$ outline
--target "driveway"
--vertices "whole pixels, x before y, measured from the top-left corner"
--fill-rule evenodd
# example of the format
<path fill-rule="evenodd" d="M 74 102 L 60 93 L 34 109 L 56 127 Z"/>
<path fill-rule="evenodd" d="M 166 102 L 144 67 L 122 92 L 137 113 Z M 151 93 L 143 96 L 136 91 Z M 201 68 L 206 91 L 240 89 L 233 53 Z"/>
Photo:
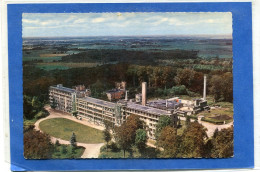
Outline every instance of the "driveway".
<path fill-rule="evenodd" d="M 65 118 L 82 124 L 87 126 L 101 130 L 102 130 L 105 128 L 101 126 L 97 126 L 90 123 L 86 120 L 85 119 L 81 120 L 79 120 L 69 114 L 58 111 L 52 109 L 48 106 L 45 107 L 45 108 L 50 114 L 48 117 L 40 119 L 33 125 L 35 125 L 35 129 L 41 131 L 39 125 L 42 121 L 53 118 Z M 104 143 L 92 144 L 81 143 L 77 142 L 77 145 L 85 148 L 85 150 L 81 157 L 82 158 L 98 158 L 100 152 L 100 148 L 104 145 Z M 58 140 L 60 144 L 66 144 L 66 145 L 70 144 L 70 142 L 66 140 L 64 140 L 57 138 L 51 136 L 51 139 L 52 143 L 55 143 L 57 139 Z"/>

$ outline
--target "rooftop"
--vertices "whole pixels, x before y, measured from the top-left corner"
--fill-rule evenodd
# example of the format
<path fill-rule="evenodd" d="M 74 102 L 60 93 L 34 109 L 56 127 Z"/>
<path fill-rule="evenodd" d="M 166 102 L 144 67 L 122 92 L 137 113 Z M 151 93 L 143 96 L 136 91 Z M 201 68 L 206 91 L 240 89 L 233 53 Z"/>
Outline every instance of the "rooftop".
<path fill-rule="evenodd" d="M 82 98 L 78 98 L 80 99 L 88 101 L 88 102 L 104 106 L 111 107 L 109 108 L 114 108 L 116 104 L 117 103 L 114 103 L 98 99 L 91 97 L 86 97 Z"/>
<path fill-rule="evenodd" d="M 56 85 L 54 86 L 50 86 L 50 88 L 52 88 L 62 91 L 72 93 L 76 92 L 76 90 L 70 88 L 64 87 L 61 85 Z"/>
<path fill-rule="evenodd" d="M 166 115 L 168 114 L 167 111 L 151 107 L 147 106 L 145 106 L 131 102 L 127 102 L 127 107 L 129 108 L 138 110 L 153 114 L 162 115 Z"/>

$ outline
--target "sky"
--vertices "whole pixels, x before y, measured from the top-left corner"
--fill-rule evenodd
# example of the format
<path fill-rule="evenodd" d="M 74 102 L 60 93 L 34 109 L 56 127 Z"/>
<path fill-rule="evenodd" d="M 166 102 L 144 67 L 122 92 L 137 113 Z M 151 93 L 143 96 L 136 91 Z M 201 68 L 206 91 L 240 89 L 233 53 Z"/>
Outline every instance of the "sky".
<path fill-rule="evenodd" d="M 74 36 L 132 36 L 165 35 L 232 35 L 232 14 L 228 12 L 218 12 L 188 13 L 181 13 L 167 12 L 159 13 L 154 13 L 23 13 L 22 18 L 23 32 L 23 37 L 51 37 Z"/>

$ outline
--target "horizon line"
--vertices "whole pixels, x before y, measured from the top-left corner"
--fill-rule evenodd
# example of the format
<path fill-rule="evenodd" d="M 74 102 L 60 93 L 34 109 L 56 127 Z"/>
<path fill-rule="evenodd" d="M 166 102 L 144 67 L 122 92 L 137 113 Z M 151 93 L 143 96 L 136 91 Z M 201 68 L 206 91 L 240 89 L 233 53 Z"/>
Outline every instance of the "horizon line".
<path fill-rule="evenodd" d="M 172 35 L 174 34 L 168 35 L 91 35 L 77 36 L 59 36 L 22 36 L 22 38 L 66 38 L 64 37 L 68 38 L 83 37 L 160 37 L 158 36 L 166 37 L 170 37 L 174 36 L 179 37 L 186 37 L 190 36 L 197 37 L 227 37 L 227 39 L 232 39 L 232 33 L 230 34 L 190 34 Z"/>

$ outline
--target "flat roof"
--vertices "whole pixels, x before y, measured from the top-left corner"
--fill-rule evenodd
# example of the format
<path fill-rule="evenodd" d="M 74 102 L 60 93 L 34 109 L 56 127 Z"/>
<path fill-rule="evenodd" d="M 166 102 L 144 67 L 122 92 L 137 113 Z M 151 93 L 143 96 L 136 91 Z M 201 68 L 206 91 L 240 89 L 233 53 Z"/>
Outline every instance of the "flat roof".
<path fill-rule="evenodd" d="M 127 102 L 127 108 L 135 109 L 141 111 L 142 111 L 153 114 L 162 115 L 166 115 L 168 114 L 167 111 L 151 107 L 147 106 L 145 106 L 138 104 L 130 102 Z"/>
<path fill-rule="evenodd" d="M 50 86 L 50 88 L 52 88 L 62 91 L 72 93 L 76 92 L 76 90 L 69 88 L 61 86 L 54 85 L 56 86 Z"/>
<path fill-rule="evenodd" d="M 98 99 L 91 97 L 85 97 L 83 98 L 77 98 L 83 100 L 84 100 L 88 102 L 100 105 L 105 106 L 112 108 L 114 108 L 116 104 L 116 103 L 106 101 L 99 99 Z"/>

